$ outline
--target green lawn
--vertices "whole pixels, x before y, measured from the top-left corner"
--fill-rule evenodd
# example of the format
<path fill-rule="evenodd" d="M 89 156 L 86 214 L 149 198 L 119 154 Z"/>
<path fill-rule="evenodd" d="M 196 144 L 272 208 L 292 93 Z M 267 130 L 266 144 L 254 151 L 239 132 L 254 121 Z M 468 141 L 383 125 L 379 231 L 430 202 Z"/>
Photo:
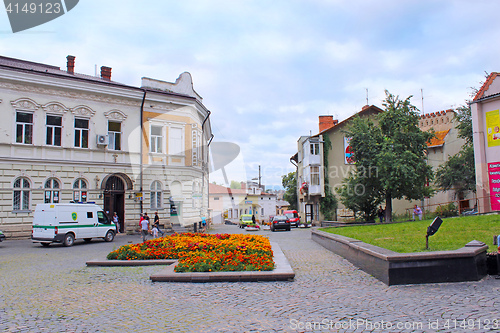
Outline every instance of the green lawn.
<path fill-rule="evenodd" d="M 429 250 L 425 250 L 425 237 L 427 228 L 433 220 L 387 224 L 325 228 L 320 229 L 334 234 L 342 235 L 397 252 L 402 253 L 428 251 L 455 250 L 460 248 L 472 240 L 477 240 L 486 243 L 489 247 L 488 252 L 497 252 L 497 247 L 493 245 L 493 235 L 500 235 L 500 215 L 483 215 L 481 216 L 473 216 L 450 218 L 443 219 L 443 223 L 437 233 L 429 237 Z"/>

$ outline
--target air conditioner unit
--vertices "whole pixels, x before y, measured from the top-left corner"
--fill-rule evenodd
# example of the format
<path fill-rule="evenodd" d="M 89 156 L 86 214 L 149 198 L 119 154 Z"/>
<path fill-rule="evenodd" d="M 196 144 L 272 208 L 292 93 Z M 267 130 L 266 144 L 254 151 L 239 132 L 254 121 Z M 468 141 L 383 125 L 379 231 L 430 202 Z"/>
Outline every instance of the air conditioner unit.
<path fill-rule="evenodd" d="M 109 139 L 108 135 L 97 135 L 97 145 L 102 145 L 104 146 L 109 144 Z"/>

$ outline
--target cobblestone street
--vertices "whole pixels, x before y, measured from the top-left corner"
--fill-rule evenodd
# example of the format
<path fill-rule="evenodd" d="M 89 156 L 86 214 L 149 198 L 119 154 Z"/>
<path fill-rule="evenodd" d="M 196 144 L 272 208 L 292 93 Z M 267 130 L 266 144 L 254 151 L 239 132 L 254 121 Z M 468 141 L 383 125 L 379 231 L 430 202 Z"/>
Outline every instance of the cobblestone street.
<path fill-rule="evenodd" d="M 27 240 L 10 240 L 0 243 L 0 284 L 1 288 L 0 331 L 5 332 L 286 332 L 318 332 L 325 331 L 358 332 L 368 331 L 381 332 L 477 332 L 500 331 L 500 280 L 490 276 L 478 282 L 397 286 L 387 286 L 311 240 L 310 229 L 293 229 L 289 232 L 258 231 L 280 245 L 297 275 L 293 282 L 207 283 L 154 283 L 149 280 L 150 275 L 161 270 L 162 266 L 136 267 L 85 267 L 86 260 L 103 257 L 113 249 L 129 242 L 141 242 L 140 236 L 118 235 L 111 244 L 97 239 L 91 243 L 77 242 L 69 248 L 54 244 L 46 248 Z M 211 233 L 241 233 L 245 231 L 235 226 L 217 226 Z"/>

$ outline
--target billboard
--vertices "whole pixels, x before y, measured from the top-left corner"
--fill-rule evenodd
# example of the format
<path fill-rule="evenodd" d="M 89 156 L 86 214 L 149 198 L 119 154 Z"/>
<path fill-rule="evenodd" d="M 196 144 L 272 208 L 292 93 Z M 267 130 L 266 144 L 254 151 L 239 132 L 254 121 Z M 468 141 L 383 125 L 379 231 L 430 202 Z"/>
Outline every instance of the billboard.
<path fill-rule="evenodd" d="M 500 162 L 495 162 L 493 163 L 488 163 L 489 184 L 490 190 L 490 197 L 491 209 L 495 211 L 500 211 Z"/>

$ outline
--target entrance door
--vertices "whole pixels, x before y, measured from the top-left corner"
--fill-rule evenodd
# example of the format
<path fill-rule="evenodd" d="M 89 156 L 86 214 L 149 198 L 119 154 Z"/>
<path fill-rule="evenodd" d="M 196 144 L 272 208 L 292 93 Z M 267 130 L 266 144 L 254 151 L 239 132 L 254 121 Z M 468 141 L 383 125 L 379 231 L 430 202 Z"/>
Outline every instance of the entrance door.
<path fill-rule="evenodd" d="M 110 176 L 106 182 L 104 196 L 104 211 L 107 212 L 109 220 L 112 220 L 112 216 L 115 211 L 119 217 L 120 225 L 120 232 L 124 232 L 125 212 L 125 186 L 124 182 L 120 177 L 116 176 Z"/>
<path fill-rule="evenodd" d="M 312 223 L 313 219 L 313 205 L 311 204 L 306 204 L 305 207 L 305 213 L 306 223 Z"/>

